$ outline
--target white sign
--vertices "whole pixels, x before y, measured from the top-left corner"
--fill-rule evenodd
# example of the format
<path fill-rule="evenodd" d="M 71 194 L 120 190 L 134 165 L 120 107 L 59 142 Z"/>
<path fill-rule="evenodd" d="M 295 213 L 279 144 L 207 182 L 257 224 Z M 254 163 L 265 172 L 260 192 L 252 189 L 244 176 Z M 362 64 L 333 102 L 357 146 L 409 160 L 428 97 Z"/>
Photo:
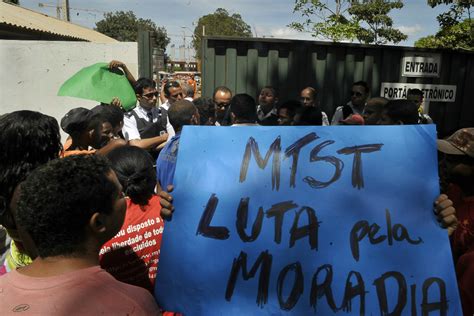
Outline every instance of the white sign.
<path fill-rule="evenodd" d="M 440 54 L 434 54 L 429 56 L 407 56 L 403 57 L 402 62 L 402 77 L 440 77 L 441 59 Z"/>
<path fill-rule="evenodd" d="M 418 89 L 422 91 L 425 101 L 438 102 L 455 102 L 456 90 L 456 86 L 454 85 L 421 84 L 401 83 L 382 82 L 381 87 L 381 96 L 388 99 L 406 99 L 407 94 L 409 89 Z"/>

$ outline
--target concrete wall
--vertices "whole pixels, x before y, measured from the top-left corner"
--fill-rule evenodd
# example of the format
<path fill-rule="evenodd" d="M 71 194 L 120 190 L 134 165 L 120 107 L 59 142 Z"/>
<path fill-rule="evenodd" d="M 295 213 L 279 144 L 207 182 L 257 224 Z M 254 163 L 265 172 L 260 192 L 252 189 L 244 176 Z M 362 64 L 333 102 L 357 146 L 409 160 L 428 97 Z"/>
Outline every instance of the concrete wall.
<path fill-rule="evenodd" d="M 0 115 L 6 113 L 18 110 L 35 110 L 53 116 L 59 121 L 71 108 L 82 107 L 90 108 L 98 104 L 98 102 L 69 97 L 56 96 L 59 88 L 65 81 L 82 68 L 98 62 L 108 62 L 114 59 L 124 62 L 135 77 L 138 73 L 138 62 L 137 43 L 110 43 L 104 44 L 84 42 L 72 42 L 0 40 Z"/>

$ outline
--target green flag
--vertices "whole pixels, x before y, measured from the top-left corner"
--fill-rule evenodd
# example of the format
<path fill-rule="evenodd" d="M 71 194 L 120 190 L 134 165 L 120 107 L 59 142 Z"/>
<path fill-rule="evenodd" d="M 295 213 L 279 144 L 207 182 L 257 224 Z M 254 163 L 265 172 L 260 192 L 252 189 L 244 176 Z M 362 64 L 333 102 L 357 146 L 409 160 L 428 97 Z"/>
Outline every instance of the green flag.
<path fill-rule="evenodd" d="M 96 64 L 83 68 L 66 81 L 60 88 L 58 92 L 58 96 L 69 96 L 98 101 L 104 103 L 110 103 L 114 97 L 119 98 L 124 109 L 128 111 L 134 108 L 136 104 L 136 96 L 132 87 L 124 74 L 120 74 L 109 69 L 107 63 L 96 63 Z"/>

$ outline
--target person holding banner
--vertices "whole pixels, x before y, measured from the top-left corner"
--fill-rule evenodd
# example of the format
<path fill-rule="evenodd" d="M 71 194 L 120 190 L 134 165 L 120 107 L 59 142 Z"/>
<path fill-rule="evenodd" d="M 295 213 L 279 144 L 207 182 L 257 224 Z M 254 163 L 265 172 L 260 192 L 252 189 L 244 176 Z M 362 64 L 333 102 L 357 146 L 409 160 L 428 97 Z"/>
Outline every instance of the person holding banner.
<path fill-rule="evenodd" d="M 180 100 L 175 102 L 168 112 L 168 118 L 176 133 L 164 147 L 161 151 L 156 161 L 156 179 L 160 187 L 166 189 L 168 186 L 173 184 L 173 181 L 177 158 L 180 137 L 183 126 L 188 125 L 199 125 L 200 121 L 199 116 L 199 112 L 192 102 L 185 100 Z"/>
<path fill-rule="evenodd" d="M 456 208 L 459 223 L 457 228 L 451 237 L 453 254 L 455 259 L 458 281 L 463 308 L 464 315 L 474 315 L 474 128 L 465 128 L 457 131 L 446 139 L 438 140 L 438 150 L 445 154 L 443 158 L 443 164 L 446 168 L 449 185 L 447 192 L 447 196 L 452 200 L 451 205 Z"/>

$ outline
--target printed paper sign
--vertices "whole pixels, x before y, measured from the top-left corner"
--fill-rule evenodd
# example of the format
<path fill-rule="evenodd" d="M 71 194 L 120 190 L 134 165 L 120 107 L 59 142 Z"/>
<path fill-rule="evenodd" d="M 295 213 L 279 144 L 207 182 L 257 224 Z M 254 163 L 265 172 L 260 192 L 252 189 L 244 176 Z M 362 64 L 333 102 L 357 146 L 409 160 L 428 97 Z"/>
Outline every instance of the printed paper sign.
<path fill-rule="evenodd" d="M 367 127 L 353 126 L 317 127 L 185 127 L 180 142 L 175 180 L 175 215 L 165 226 L 155 292 L 158 303 L 167 310 L 192 315 L 447 315 L 462 315 L 447 232 L 439 226 L 433 212 L 433 202 L 439 194 L 435 132 L 433 125 Z"/>
<path fill-rule="evenodd" d="M 421 84 L 400 83 L 382 82 L 380 95 L 385 98 L 390 99 L 406 99 L 407 94 L 409 89 L 420 89 L 423 93 L 424 101 L 439 102 L 455 102 L 456 92 L 456 85 L 443 85 Z"/>
<path fill-rule="evenodd" d="M 427 56 L 407 56 L 403 57 L 402 62 L 402 77 L 439 77 L 440 73 L 441 63 L 441 58 L 439 54 L 434 54 Z"/>

